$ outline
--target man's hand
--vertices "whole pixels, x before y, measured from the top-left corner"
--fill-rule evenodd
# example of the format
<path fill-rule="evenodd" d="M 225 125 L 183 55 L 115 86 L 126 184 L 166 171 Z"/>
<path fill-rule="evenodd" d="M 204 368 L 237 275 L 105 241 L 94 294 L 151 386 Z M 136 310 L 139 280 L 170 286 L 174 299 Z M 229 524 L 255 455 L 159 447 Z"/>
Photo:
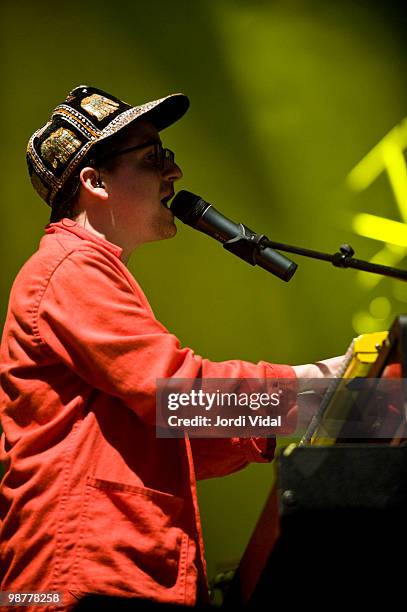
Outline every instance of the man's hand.
<path fill-rule="evenodd" d="M 340 373 L 344 363 L 345 355 L 335 357 L 315 362 L 317 363 L 292 366 L 296 374 L 297 378 L 309 378 L 313 379 L 322 378 L 335 378 Z"/>

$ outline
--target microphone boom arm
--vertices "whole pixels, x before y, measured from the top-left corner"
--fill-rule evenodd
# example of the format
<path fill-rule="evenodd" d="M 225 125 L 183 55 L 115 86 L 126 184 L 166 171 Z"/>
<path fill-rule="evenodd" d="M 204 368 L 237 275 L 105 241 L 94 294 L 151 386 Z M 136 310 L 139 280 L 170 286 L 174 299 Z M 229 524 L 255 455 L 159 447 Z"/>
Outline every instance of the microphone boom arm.
<path fill-rule="evenodd" d="M 340 246 L 339 251 L 333 254 L 326 253 L 286 244 L 271 241 L 266 238 L 263 243 L 265 246 L 287 252 L 292 253 L 311 258 L 331 262 L 335 267 L 344 268 L 351 268 L 363 271 L 390 277 L 400 280 L 407 281 L 407 270 L 387 266 L 353 258 L 354 250 L 349 244 L 344 244 Z"/>

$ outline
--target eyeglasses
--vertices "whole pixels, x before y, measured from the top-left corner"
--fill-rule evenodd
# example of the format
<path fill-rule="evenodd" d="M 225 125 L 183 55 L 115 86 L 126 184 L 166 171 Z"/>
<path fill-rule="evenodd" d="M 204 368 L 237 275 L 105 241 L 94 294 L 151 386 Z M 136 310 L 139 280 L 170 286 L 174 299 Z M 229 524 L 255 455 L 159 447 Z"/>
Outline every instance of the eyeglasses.
<path fill-rule="evenodd" d="M 150 141 L 114 152 L 103 157 L 101 161 L 103 162 L 125 154 L 151 146 L 154 146 L 153 153 L 152 165 L 159 170 L 163 170 L 169 166 L 174 165 L 175 156 L 174 152 L 167 148 L 163 148 L 162 143 L 155 141 Z"/>

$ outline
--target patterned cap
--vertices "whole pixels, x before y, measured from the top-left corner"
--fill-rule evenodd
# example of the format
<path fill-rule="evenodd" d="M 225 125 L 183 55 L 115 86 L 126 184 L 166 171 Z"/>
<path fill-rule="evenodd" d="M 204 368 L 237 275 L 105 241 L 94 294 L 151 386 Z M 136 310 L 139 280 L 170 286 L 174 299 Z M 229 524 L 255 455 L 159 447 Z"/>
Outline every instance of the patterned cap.
<path fill-rule="evenodd" d="M 134 107 L 99 89 L 83 85 L 71 91 L 64 102 L 56 107 L 49 122 L 33 134 L 29 141 L 27 149 L 27 164 L 32 184 L 40 196 L 51 206 L 56 200 L 61 201 L 67 197 L 69 180 L 88 158 L 88 154 L 94 145 L 111 136 L 141 117 L 145 118 L 152 122 L 159 131 L 181 118 L 189 107 L 189 100 L 185 95 L 178 93 Z"/>

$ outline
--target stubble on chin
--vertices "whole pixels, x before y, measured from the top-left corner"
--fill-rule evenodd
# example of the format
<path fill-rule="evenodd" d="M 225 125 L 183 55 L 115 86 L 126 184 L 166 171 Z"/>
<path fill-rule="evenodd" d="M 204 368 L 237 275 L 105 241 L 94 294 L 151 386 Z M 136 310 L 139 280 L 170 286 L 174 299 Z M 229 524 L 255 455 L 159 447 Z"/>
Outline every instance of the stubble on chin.
<path fill-rule="evenodd" d="M 166 239 L 174 237 L 177 233 L 177 226 L 173 222 L 171 226 L 170 224 L 167 228 L 167 233 L 165 237 Z"/>
<path fill-rule="evenodd" d="M 168 239 L 174 237 L 177 233 L 177 227 L 172 218 L 172 221 L 163 222 L 163 220 L 161 220 L 157 223 L 156 227 L 155 236 L 156 234 L 155 240 L 163 240 Z"/>

